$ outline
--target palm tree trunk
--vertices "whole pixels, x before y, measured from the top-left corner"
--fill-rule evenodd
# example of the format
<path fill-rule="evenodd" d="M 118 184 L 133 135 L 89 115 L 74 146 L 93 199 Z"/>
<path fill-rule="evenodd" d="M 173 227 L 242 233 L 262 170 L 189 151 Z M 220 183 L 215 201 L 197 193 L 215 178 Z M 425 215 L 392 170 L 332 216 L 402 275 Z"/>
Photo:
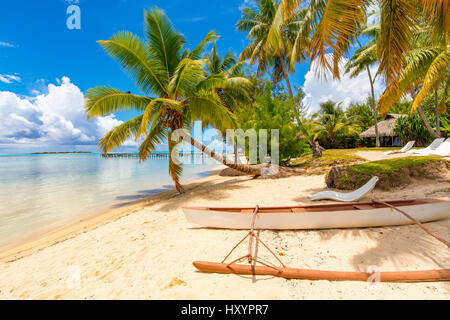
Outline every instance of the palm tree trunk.
<path fill-rule="evenodd" d="M 432 138 L 440 138 L 440 134 L 439 136 L 433 129 L 427 119 L 421 107 L 420 107 L 417 109 L 420 116 L 427 130 L 430 134 Z"/>
<path fill-rule="evenodd" d="M 289 77 L 286 66 L 284 59 L 284 55 L 280 55 L 282 56 L 280 58 L 283 71 L 284 76 L 286 83 L 288 91 L 289 94 L 291 99 L 293 99 L 293 94 L 290 82 Z"/>
<path fill-rule="evenodd" d="M 369 78 L 371 88 L 371 92 L 372 98 L 371 97 L 373 115 L 374 119 L 375 126 L 376 142 L 376 147 L 380 147 L 380 141 L 378 125 L 377 112 L 375 100 L 374 85 L 374 80 L 372 77 L 370 70 L 370 69 L 367 65 L 367 70 Z"/>
<path fill-rule="evenodd" d="M 183 130 L 179 130 L 180 134 L 184 139 L 184 141 L 188 141 L 192 146 L 219 162 L 231 168 L 244 173 L 257 176 L 261 175 L 261 168 L 258 166 L 227 162 L 227 161 L 222 155 L 218 154 L 211 150 L 201 143 L 192 138 L 192 137 Z"/>
<path fill-rule="evenodd" d="M 313 153 L 313 158 L 320 158 L 323 156 L 322 153 L 323 148 L 321 147 L 317 141 L 315 141 L 313 137 L 310 137 L 308 142 L 309 142 L 311 148 Z"/>
<path fill-rule="evenodd" d="M 441 136 L 440 121 L 438 109 L 439 107 L 439 100 L 438 93 L 439 92 L 435 91 L 435 108 L 436 126 L 436 134 L 440 136 Z"/>

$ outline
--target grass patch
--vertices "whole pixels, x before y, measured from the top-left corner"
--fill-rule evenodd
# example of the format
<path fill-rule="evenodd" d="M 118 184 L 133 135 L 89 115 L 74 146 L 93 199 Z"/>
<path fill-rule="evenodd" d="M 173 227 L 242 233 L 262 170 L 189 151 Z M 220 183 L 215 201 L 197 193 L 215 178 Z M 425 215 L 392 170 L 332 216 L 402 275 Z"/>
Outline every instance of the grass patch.
<path fill-rule="evenodd" d="M 381 179 L 377 187 L 387 190 L 391 188 L 411 183 L 412 178 L 433 178 L 447 173 L 450 168 L 450 161 L 433 157 L 407 157 L 405 158 L 400 158 L 376 161 L 347 166 L 339 168 L 333 168 L 327 176 L 326 180 L 329 187 L 333 187 L 345 190 L 353 190 L 358 188 L 365 184 L 372 176 L 377 176 Z"/>
<path fill-rule="evenodd" d="M 323 152 L 323 158 L 313 158 L 312 154 L 300 157 L 291 161 L 290 166 L 295 167 L 299 167 L 303 168 L 307 170 L 307 174 L 322 174 L 327 173 L 330 167 L 348 165 L 363 162 L 366 160 L 359 157 L 354 153 L 360 149 L 336 149 L 334 150 L 327 150 Z"/>

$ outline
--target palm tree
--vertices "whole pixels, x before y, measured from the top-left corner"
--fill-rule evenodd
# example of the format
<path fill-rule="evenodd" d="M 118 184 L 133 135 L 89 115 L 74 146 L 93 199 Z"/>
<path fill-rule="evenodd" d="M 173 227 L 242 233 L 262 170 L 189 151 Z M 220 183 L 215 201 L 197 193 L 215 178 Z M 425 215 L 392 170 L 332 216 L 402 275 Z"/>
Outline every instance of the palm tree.
<path fill-rule="evenodd" d="M 249 91 L 247 86 L 248 80 L 243 75 L 243 69 L 246 63 L 243 61 L 238 62 L 234 54 L 229 50 L 222 59 L 217 49 L 215 42 L 210 53 L 207 57 L 207 62 L 206 69 L 211 80 L 220 79 L 215 89 L 223 104 L 233 113 L 235 113 L 237 109 L 246 104 L 251 104 L 251 99 L 249 95 Z M 233 141 L 235 160 L 236 164 L 238 161 L 238 147 L 234 138 Z M 223 130 L 222 132 L 223 136 L 225 133 Z"/>
<path fill-rule="evenodd" d="M 319 112 L 315 115 L 318 119 L 316 125 L 314 129 L 316 137 L 317 138 L 321 137 L 327 139 L 332 147 L 336 147 L 337 138 L 339 134 L 345 134 L 354 131 L 352 126 L 349 123 L 345 117 L 345 114 L 340 104 L 336 104 L 335 102 L 329 101 L 321 104 Z"/>
<path fill-rule="evenodd" d="M 311 16 L 311 29 L 313 34 L 309 48 L 311 59 L 317 59 L 322 70 L 326 69 L 330 70 L 335 78 L 340 79 L 339 63 L 344 54 L 348 53 L 354 40 L 358 37 L 360 28 L 365 23 L 367 10 L 374 2 L 380 6 L 380 32 L 377 44 L 377 57 L 379 64 L 378 73 L 383 74 L 386 84 L 397 86 L 404 67 L 404 54 L 411 49 L 411 39 L 414 31 L 419 21 L 426 21 L 431 28 L 434 38 L 443 37 L 449 39 L 449 1 L 443 0 L 380 0 L 376 1 L 370 0 L 355 0 L 351 1 L 329 0 L 311 0 L 307 8 Z M 293 17 L 305 1 L 299 0 L 282 0 L 269 31 L 268 40 L 271 46 L 276 46 L 282 34 L 281 26 Z M 426 81 L 424 92 L 428 90 L 432 81 Z M 435 67 L 442 66 L 444 58 L 442 57 Z M 327 57 L 331 52 L 331 60 Z"/>
<path fill-rule="evenodd" d="M 142 139 L 139 148 L 139 159 L 144 162 L 159 143 L 163 143 L 167 138 L 169 150 L 169 172 L 179 192 L 184 192 L 179 180 L 183 167 L 172 154 L 176 144 L 172 139 L 174 132 L 195 147 L 220 162 L 232 168 L 250 174 L 259 175 L 261 171 L 253 166 L 229 163 L 220 155 L 215 153 L 191 137 L 188 131 L 195 120 L 201 119 L 204 125 L 211 125 L 220 129 L 234 126 L 235 120 L 232 114 L 223 102 L 216 89 L 226 85 L 227 79 L 220 74 L 213 79 L 205 71 L 206 60 L 201 58 L 206 46 L 218 37 L 211 31 L 199 45 L 192 50 L 185 47 L 186 43 L 182 35 L 175 30 L 171 22 L 162 10 L 155 8 L 150 11 L 145 11 L 145 29 L 146 41 L 130 32 L 123 31 L 114 35 L 108 40 L 98 41 L 104 50 L 120 64 L 123 70 L 133 78 L 143 95 L 127 93 L 107 86 L 92 88 L 87 92 L 85 108 L 88 118 L 104 116 L 117 111 L 129 111 L 141 113 L 140 115 L 114 128 L 99 141 L 99 147 L 105 154 L 122 145 L 128 138 Z M 235 81 L 235 86 L 242 86 L 248 82 L 241 78 Z"/>
<path fill-rule="evenodd" d="M 347 61 L 345 72 L 350 73 L 350 77 L 353 78 L 365 71 L 367 72 L 371 89 L 371 102 L 370 100 L 375 125 L 376 143 L 376 147 L 380 147 L 380 142 L 378 126 L 378 113 L 376 107 L 374 84 L 377 74 L 373 76 L 369 68 L 377 63 L 377 41 L 380 30 L 380 25 L 377 24 L 367 26 L 361 30 L 361 35 L 365 35 L 371 38 L 363 47 L 357 37 L 356 40 L 359 46 L 359 47 L 351 58 Z"/>
<path fill-rule="evenodd" d="M 448 89 L 450 81 L 450 50 L 447 45 L 447 40 L 443 37 L 434 38 L 432 28 L 424 28 L 416 31 L 412 40 L 412 50 L 405 55 L 405 67 L 397 86 L 392 85 L 388 86 L 386 90 L 379 100 L 378 107 L 381 112 L 389 110 L 394 103 L 407 94 L 410 94 L 413 99 L 411 109 L 411 113 L 418 112 L 428 131 L 433 138 L 440 138 L 439 124 L 434 132 L 421 107 L 421 104 L 428 94 L 435 94 L 436 123 L 440 124 L 438 115 L 446 112 L 447 106 Z M 437 93 L 441 87 L 443 90 L 443 97 L 439 103 Z"/>
<path fill-rule="evenodd" d="M 264 75 L 271 66 L 272 69 L 271 74 L 274 82 L 277 83 L 284 77 L 290 98 L 294 98 L 292 89 L 289 78 L 289 72 L 286 65 L 293 61 L 297 62 L 306 59 L 305 48 L 309 43 L 309 22 L 307 12 L 303 10 L 297 12 L 279 26 L 280 36 L 276 44 L 269 47 L 269 40 L 268 36 L 279 8 L 279 3 L 275 0 L 256 0 L 257 12 L 248 7 L 243 8 L 242 18 L 237 24 L 238 31 L 243 32 L 248 32 L 248 38 L 251 42 L 243 51 L 240 56 L 240 60 L 249 59 L 251 64 L 258 64 L 257 75 L 260 76 Z M 308 139 L 310 145 L 313 151 L 313 155 L 318 158 L 322 156 L 322 149 L 318 143 L 302 123 L 298 113 L 297 106 L 294 106 L 294 112 L 296 116 L 297 123 L 302 132 Z M 293 72 L 295 63 L 291 63 L 290 71 Z"/>
<path fill-rule="evenodd" d="M 293 98 L 293 93 L 289 78 L 289 71 L 287 67 L 292 57 L 296 60 L 305 59 L 304 50 L 296 50 L 294 55 L 292 55 L 294 43 L 297 38 L 297 32 L 301 25 L 302 17 L 303 13 L 297 13 L 290 19 L 281 25 L 282 33 L 281 40 L 274 46 L 267 50 L 269 31 L 277 12 L 279 5 L 276 0 L 256 0 L 257 12 L 249 7 L 245 7 L 242 12 L 242 19 L 237 22 L 237 31 L 248 33 L 248 38 L 251 42 L 243 51 L 240 56 L 240 60 L 250 59 L 250 64 L 258 64 L 257 75 L 262 76 L 272 67 L 271 74 L 275 85 L 284 78 L 290 98 Z M 301 43 L 300 39 L 296 42 Z M 290 71 L 294 71 L 292 67 Z"/>

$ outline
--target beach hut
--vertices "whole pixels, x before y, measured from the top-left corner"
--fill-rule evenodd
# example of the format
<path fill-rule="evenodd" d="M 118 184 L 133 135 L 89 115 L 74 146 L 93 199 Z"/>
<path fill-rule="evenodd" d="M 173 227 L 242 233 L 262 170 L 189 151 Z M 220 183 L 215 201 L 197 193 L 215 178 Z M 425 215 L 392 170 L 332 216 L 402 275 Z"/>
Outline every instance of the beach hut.
<path fill-rule="evenodd" d="M 382 147 L 397 147 L 402 146 L 402 142 L 399 139 L 398 135 L 394 131 L 396 124 L 397 119 L 401 117 L 405 117 L 408 115 L 398 114 L 387 114 L 383 121 L 378 122 L 378 127 L 380 139 L 380 143 Z M 360 138 L 364 140 L 365 139 L 375 139 L 376 136 L 375 131 L 375 125 L 364 132 L 360 134 Z"/>

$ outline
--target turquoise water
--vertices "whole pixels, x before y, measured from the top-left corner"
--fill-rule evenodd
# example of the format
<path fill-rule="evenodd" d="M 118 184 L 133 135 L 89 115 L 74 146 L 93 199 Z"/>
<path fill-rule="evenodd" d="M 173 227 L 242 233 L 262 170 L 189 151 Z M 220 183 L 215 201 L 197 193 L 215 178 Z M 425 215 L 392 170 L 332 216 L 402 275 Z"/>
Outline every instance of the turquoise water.
<path fill-rule="evenodd" d="M 18 239 L 52 228 L 86 215 L 105 209 L 126 205 L 168 189 L 172 189 L 174 186 L 168 174 L 168 159 L 150 159 L 146 162 L 140 164 L 137 158 L 121 159 L 103 159 L 97 154 L 65 154 L 63 155 L 44 155 L 0 156 L 0 247 Z M 181 182 L 185 183 L 208 175 L 210 170 L 216 165 L 212 161 L 208 163 L 184 165 L 184 170 Z"/>

